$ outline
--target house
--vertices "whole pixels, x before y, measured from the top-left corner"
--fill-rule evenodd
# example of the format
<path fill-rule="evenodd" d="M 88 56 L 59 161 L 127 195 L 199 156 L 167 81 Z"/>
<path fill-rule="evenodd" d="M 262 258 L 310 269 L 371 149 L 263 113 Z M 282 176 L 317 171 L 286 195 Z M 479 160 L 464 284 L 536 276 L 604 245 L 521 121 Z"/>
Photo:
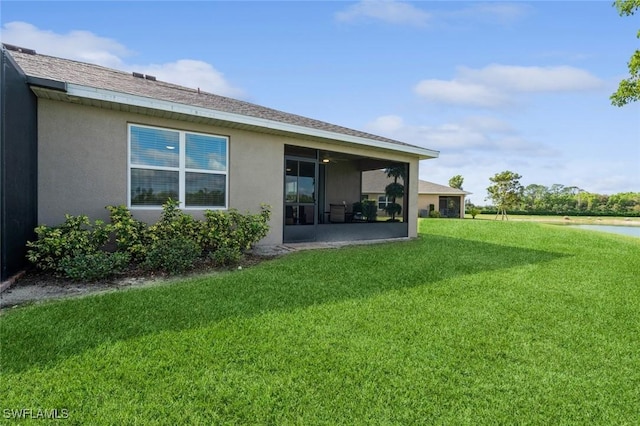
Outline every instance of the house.
<path fill-rule="evenodd" d="M 464 218 L 464 213 L 465 197 L 471 193 L 466 191 L 422 180 L 418 180 L 418 198 L 417 207 L 420 217 L 428 217 L 430 212 L 437 211 L 441 217 L 456 218 Z M 375 170 L 363 172 L 362 191 L 363 197 L 377 201 L 379 215 L 385 215 L 384 208 L 392 201 L 385 195 L 385 188 L 389 183 L 393 182 L 393 178 L 389 178 L 384 170 Z M 396 202 L 402 203 L 402 200 L 396 200 Z M 398 182 L 403 183 L 401 178 Z"/>
<path fill-rule="evenodd" d="M 1 244 L 0 252 L 2 280 L 23 267 L 26 241 L 34 237 L 33 228 L 39 224 L 56 225 L 62 222 L 65 214 L 85 214 L 94 219 L 108 219 L 107 205 L 127 205 L 137 218 L 153 223 L 159 216 L 162 204 L 169 196 L 180 200 L 182 210 L 199 217 L 205 209 L 231 209 L 256 212 L 264 202 L 272 207 L 271 231 L 260 244 L 273 245 L 290 242 L 413 237 L 417 236 L 418 188 L 418 165 L 420 160 L 437 158 L 438 152 L 379 136 L 209 93 L 160 81 L 153 76 L 135 72 L 129 73 L 99 66 L 40 54 L 29 49 L 3 44 L 0 82 L 1 128 Z M 362 172 L 391 166 L 404 166 L 408 179 L 403 222 L 384 224 L 335 223 L 331 221 L 331 205 L 360 201 Z"/>

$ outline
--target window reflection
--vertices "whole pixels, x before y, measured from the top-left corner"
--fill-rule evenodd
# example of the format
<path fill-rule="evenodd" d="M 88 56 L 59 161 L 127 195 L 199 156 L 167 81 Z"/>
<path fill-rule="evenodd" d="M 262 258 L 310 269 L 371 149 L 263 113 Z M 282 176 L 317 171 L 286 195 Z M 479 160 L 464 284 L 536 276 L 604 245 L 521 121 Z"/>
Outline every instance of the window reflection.
<path fill-rule="evenodd" d="M 289 204 L 285 206 L 285 224 L 290 225 L 313 225 L 315 222 L 315 180 L 316 166 L 315 162 L 292 160 L 286 160 L 285 165 L 285 202 Z"/>
<path fill-rule="evenodd" d="M 286 160 L 285 198 L 286 202 L 291 203 L 299 202 L 300 203 L 315 203 L 315 163 L 292 160 Z"/>

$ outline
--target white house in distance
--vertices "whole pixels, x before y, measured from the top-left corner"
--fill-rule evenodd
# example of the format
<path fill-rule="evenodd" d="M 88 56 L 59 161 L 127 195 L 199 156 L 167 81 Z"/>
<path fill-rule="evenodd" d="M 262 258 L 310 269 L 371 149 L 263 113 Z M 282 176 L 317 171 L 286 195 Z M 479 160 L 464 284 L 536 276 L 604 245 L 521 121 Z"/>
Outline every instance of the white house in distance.
<path fill-rule="evenodd" d="M 417 206 L 420 217 L 428 217 L 431 211 L 437 211 L 441 217 L 450 218 L 464 218 L 464 213 L 465 197 L 472 193 L 458 189 L 422 180 L 418 181 L 418 201 Z M 389 178 L 384 170 L 375 170 L 363 172 L 362 189 L 363 197 L 377 201 L 379 215 L 384 215 L 384 209 L 390 201 L 385 194 L 385 188 L 389 183 L 393 182 L 393 178 Z M 402 201 L 395 200 L 402 205 Z M 398 182 L 403 183 L 401 178 Z"/>

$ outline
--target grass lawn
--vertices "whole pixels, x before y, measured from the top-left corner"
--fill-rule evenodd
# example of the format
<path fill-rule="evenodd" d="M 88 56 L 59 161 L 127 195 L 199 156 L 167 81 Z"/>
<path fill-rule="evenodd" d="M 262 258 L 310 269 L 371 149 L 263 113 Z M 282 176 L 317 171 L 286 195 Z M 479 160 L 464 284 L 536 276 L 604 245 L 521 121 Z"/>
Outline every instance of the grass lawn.
<path fill-rule="evenodd" d="M 508 215 L 508 220 L 513 221 L 530 221 L 550 223 L 561 223 L 571 225 L 618 225 L 629 226 L 640 225 L 640 217 L 603 216 L 584 216 L 544 215 Z M 496 220 L 496 214 L 478 214 L 475 219 L 492 220 Z M 471 218 L 471 215 L 467 214 L 465 218 Z"/>
<path fill-rule="evenodd" d="M 13 409 L 36 417 L 39 410 L 57 410 L 68 415 L 65 424 L 526 424 L 636 424 L 640 419 L 640 239 L 529 222 L 431 219 L 420 221 L 420 238 L 408 242 L 297 252 L 245 270 L 180 281 L 175 284 L 60 301 L 5 311 L 0 319 L 1 365 L 0 390 L 0 423 L 6 422 Z"/>

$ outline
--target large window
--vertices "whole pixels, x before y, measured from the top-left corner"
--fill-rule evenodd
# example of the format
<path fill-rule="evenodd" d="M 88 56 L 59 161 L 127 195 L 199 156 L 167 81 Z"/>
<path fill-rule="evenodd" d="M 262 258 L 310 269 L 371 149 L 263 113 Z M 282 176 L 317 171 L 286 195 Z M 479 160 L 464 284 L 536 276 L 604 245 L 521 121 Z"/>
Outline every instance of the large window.
<path fill-rule="evenodd" d="M 228 138 L 226 137 L 136 125 L 129 125 L 129 203 L 130 207 L 160 206 L 170 198 L 180 200 L 182 208 L 227 208 L 227 190 Z"/>

